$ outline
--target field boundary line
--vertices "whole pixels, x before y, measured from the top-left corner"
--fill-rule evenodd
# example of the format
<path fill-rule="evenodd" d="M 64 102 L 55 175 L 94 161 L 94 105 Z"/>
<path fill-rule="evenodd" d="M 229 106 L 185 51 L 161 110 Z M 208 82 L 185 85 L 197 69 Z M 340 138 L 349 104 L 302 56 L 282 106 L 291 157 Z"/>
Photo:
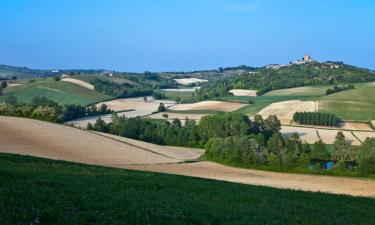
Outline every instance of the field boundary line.
<path fill-rule="evenodd" d="M 363 141 L 362 141 L 355 135 L 354 131 L 351 131 L 352 136 L 353 136 L 361 143 L 363 143 Z"/>
<path fill-rule="evenodd" d="M 110 137 L 102 134 L 100 132 L 88 131 L 91 133 L 107 138 L 121 143 L 129 145 L 133 147 L 139 148 L 146 151 L 159 155 L 172 159 L 177 160 L 179 160 L 183 162 L 185 160 L 183 160 L 166 155 L 143 147 L 133 144 L 130 143 L 125 141 L 121 141 L 115 138 Z M 120 135 L 119 137 L 121 137 Z M 148 144 L 150 144 L 149 142 Z"/>
<path fill-rule="evenodd" d="M 285 125 L 287 124 L 282 124 L 282 126 L 292 127 L 307 128 L 317 129 L 328 130 L 346 131 L 353 131 L 357 132 L 355 131 L 363 132 L 374 133 L 375 131 L 363 130 L 352 130 L 348 129 L 334 128 L 326 127 L 310 126 L 294 125 L 289 125 L 291 124 Z"/>

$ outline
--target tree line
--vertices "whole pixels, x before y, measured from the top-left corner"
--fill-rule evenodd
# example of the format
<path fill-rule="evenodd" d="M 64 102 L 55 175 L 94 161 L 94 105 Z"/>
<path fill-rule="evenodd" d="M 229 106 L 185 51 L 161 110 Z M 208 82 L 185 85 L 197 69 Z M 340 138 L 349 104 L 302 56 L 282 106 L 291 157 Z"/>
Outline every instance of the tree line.
<path fill-rule="evenodd" d="M 201 89 L 195 93 L 195 98 L 199 100 L 207 99 L 213 97 L 228 96 L 228 90 L 235 89 L 253 89 L 257 90 L 257 95 L 262 95 L 273 90 L 303 86 L 320 85 L 330 85 L 340 83 L 356 83 L 374 81 L 375 79 L 375 73 L 366 69 L 362 69 L 347 65 L 341 63 L 339 68 L 327 68 L 323 67 L 324 63 L 311 62 L 301 65 L 292 65 L 278 69 L 259 68 L 251 73 L 247 72 L 234 76 L 228 76 L 216 79 L 202 85 Z M 346 87 L 352 88 L 352 84 Z"/>
<path fill-rule="evenodd" d="M 293 116 L 293 121 L 298 123 L 301 124 L 313 125 L 330 126 L 336 126 L 337 124 L 340 120 L 337 116 L 331 113 L 319 112 L 296 112 Z"/>
<path fill-rule="evenodd" d="M 94 124 L 88 124 L 88 129 L 104 132 L 158 144 L 167 145 L 172 145 L 190 147 L 203 147 L 210 138 L 217 137 L 222 138 L 230 136 L 256 134 L 260 133 L 263 139 L 267 140 L 272 134 L 280 129 L 280 121 L 275 117 L 271 117 L 265 120 L 261 119 L 261 124 L 259 119 L 252 121 L 245 115 L 237 113 L 221 113 L 215 115 L 203 117 L 198 125 L 194 120 L 187 119 L 186 117 L 184 127 L 179 119 L 174 119 L 171 123 L 167 120 L 161 122 L 143 118 L 133 118 L 119 117 L 114 113 L 112 122 L 107 124 L 99 118 Z"/>
<path fill-rule="evenodd" d="M 275 115 L 265 119 L 258 115 L 251 120 L 245 115 L 238 113 L 222 113 L 201 118 L 200 124 L 186 118 L 184 126 L 179 119 L 174 119 L 171 123 L 167 120 L 159 121 L 143 118 L 133 118 L 119 117 L 113 113 L 113 121 L 107 124 L 100 118 L 93 124 L 88 124 L 88 129 L 112 134 L 157 144 L 166 145 L 192 147 L 202 147 L 206 149 L 205 156 L 208 160 L 248 168 L 259 168 L 275 170 L 288 170 L 304 172 L 308 171 L 323 172 L 324 166 L 322 162 L 329 160 L 335 163 L 335 168 L 329 172 L 334 174 L 349 175 L 357 174 L 366 176 L 375 173 L 375 139 L 367 139 L 359 148 L 351 145 L 346 139 L 342 132 L 338 132 L 336 139 L 331 150 L 321 139 L 312 145 L 302 142 L 298 134 L 294 134 L 289 137 L 283 137 L 279 131 L 281 127 L 280 122 Z M 313 160 L 318 160 L 318 164 L 310 165 Z"/>
<path fill-rule="evenodd" d="M 153 93 L 153 89 L 145 86 L 139 85 L 134 85 L 127 83 L 120 84 L 115 82 L 96 78 L 96 79 L 92 80 L 90 84 L 94 85 L 95 90 L 96 90 L 102 93 L 113 96 L 117 98 L 136 97 L 150 95 Z"/>
<path fill-rule="evenodd" d="M 330 88 L 326 90 L 326 95 L 329 95 L 340 92 L 347 90 L 355 89 L 355 86 L 351 84 L 350 84 L 346 86 L 337 86 L 337 85 L 332 88 Z"/>
<path fill-rule="evenodd" d="M 108 109 L 106 105 L 102 104 L 98 109 L 95 105 L 91 105 L 90 107 L 86 107 L 74 104 L 65 105 L 61 106 L 57 103 L 42 96 L 38 96 L 33 98 L 30 104 L 23 103 L 19 103 L 16 97 L 11 95 L 6 98 L 4 102 L 0 102 L 0 115 L 9 116 L 13 116 L 30 118 L 42 120 L 56 123 L 68 121 L 78 118 L 86 116 L 91 116 L 107 114 L 111 113 L 112 111 Z"/>

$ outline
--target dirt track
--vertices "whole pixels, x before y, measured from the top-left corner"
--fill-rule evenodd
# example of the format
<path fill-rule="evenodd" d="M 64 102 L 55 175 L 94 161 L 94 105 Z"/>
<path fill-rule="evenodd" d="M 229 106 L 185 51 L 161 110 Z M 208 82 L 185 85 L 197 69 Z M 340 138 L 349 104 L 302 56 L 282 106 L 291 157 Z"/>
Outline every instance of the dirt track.
<path fill-rule="evenodd" d="M 269 172 L 234 168 L 209 162 L 187 163 L 182 163 L 183 160 L 196 158 L 201 154 L 201 150 L 197 149 L 181 148 L 160 146 L 120 137 L 100 135 L 70 127 L 33 120 L 27 119 L 0 116 L 0 152 L 14 153 L 61 160 L 114 167 L 167 173 L 214 179 L 240 183 L 310 191 L 317 191 L 341 194 L 375 197 L 375 180 L 355 179 L 321 176 L 315 176 Z"/>
<path fill-rule="evenodd" d="M 93 85 L 83 81 L 77 79 L 71 78 L 65 78 L 61 79 L 61 81 L 70 82 L 81 86 L 91 90 L 94 90 L 94 86 Z"/>

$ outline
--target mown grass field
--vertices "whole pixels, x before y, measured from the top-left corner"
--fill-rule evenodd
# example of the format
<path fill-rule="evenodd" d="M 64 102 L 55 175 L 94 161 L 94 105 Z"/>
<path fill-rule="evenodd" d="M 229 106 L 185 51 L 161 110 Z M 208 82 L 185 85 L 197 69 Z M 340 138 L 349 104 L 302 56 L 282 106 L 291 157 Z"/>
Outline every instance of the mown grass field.
<path fill-rule="evenodd" d="M 86 105 L 106 100 L 113 98 L 113 97 L 91 90 L 69 82 L 59 81 L 54 81 L 51 77 L 46 79 L 35 79 L 35 82 L 31 83 L 26 83 L 20 86 L 7 87 L 4 91 L 4 95 L 0 97 L 0 101 L 6 98 L 6 96 L 11 95 L 17 97 L 18 101 L 22 103 L 30 103 L 33 98 L 39 96 L 43 96 L 51 100 L 55 101 L 61 105 L 68 104 L 73 104 Z"/>
<path fill-rule="evenodd" d="M 330 112 L 335 114 L 341 118 L 345 120 L 364 121 L 375 120 L 375 83 L 369 84 L 359 84 L 355 85 L 357 89 L 349 90 L 327 96 L 325 96 L 318 98 L 319 102 L 319 110 L 326 112 Z"/>
<path fill-rule="evenodd" d="M 363 198 L 277 189 L 237 184 L 212 180 L 154 173 L 131 171 L 63 162 L 24 156 L 5 154 L 0 154 L 0 224 L 228 224 L 232 225 L 239 224 L 341 224 L 375 224 L 375 200 Z"/>

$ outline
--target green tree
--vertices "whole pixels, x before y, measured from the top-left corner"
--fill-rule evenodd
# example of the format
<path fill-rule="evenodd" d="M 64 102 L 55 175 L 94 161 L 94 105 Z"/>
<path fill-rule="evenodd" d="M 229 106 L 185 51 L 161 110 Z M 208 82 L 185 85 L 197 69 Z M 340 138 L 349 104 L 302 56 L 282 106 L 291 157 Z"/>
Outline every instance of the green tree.
<path fill-rule="evenodd" d="M 325 143 L 320 139 L 313 144 L 313 148 L 311 152 L 311 158 L 316 159 L 324 160 L 328 160 L 330 157 L 329 152 L 327 151 Z"/>
<path fill-rule="evenodd" d="M 281 123 L 279 119 L 274 115 L 269 116 L 267 119 L 264 120 L 264 124 L 266 128 L 267 129 L 271 131 L 272 133 L 276 133 L 280 131 L 281 129 Z"/>
<path fill-rule="evenodd" d="M 13 106 L 17 105 L 17 101 L 18 101 L 17 97 L 13 96 L 14 95 L 11 95 L 7 96 L 4 100 L 4 102 L 10 105 L 14 105 Z"/>
<path fill-rule="evenodd" d="M 333 144 L 333 150 L 332 155 L 333 159 L 337 160 L 338 161 L 342 160 L 343 161 L 354 161 L 355 159 L 355 153 L 353 148 L 350 144 L 346 139 L 344 135 L 340 130 L 337 134 L 335 141 Z"/>
<path fill-rule="evenodd" d="M 108 127 L 104 120 L 103 120 L 99 117 L 98 117 L 95 124 L 94 123 L 94 127 L 93 127 L 95 131 L 104 132 L 108 132 Z"/>
<path fill-rule="evenodd" d="M 157 111 L 160 112 L 165 112 L 166 110 L 165 105 L 162 103 L 160 103 Z"/>
<path fill-rule="evenodd" d="M 6 81 L 2 81 L 0 85 L 4 90 L 7 86 L 7 82 Z"/>
<path fill-rule="evenodd" d="M 278 156 L 280 156 L 281 151 L 283 147 L 283 141 L 281 136 L 279 132 L 275 132 L 267 142 L 267 147 L 269 151 L 277 155 Z"/>
<path fill-rule="evenodd" d="M 359 171 L 362 175 L 366 175 L 375 174 L 375 138 L 367 138 L 360 147 L 358 153 L 357 159 L 359 166 Z"/>

